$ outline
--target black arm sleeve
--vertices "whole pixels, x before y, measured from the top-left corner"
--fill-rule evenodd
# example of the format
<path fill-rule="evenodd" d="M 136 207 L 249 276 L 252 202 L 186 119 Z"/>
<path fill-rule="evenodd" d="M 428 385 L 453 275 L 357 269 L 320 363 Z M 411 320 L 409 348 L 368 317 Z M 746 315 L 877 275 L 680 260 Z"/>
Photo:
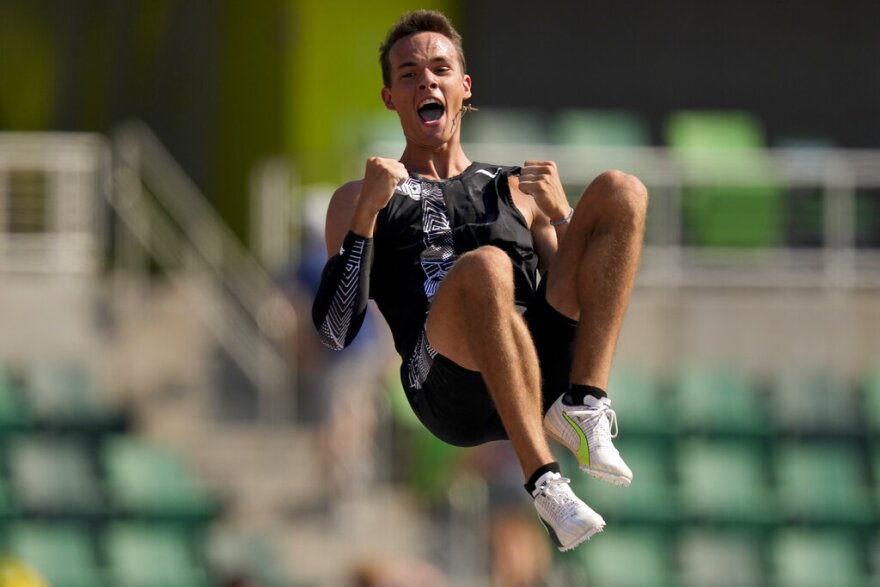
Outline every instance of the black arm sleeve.
<path fill-rule="evenodd" d="M 340 252 L 329 259 L 323 270 L 321 281 L 312 309 L 312 318 L 322 343 L 330 349 L 339 350 L 349 345 L 360 330 L 366 313 L 369 296 L 369 279 L 373 256 L 373 240 L 349 232 L 345 238 Z"/>

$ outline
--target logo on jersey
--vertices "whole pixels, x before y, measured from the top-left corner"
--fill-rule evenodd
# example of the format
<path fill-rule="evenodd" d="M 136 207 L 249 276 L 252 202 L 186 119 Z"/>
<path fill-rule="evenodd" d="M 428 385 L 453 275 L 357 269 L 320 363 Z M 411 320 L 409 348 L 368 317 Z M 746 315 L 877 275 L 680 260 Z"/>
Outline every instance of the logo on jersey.
<path fill-rule="evenodd" d="M 411 177 L 409 177 L 395 188 L 395 193 L 407 196 L 416 201 L 421 200 L 422 190 L 422 184 L 418 180 Z"/>
<path fill-rule="evenodd" d="M 495 172 L 494 173 L 484 169 L 477 169 L 474 173 L 479 173 L 487 176 L 493 179 L 498 176 L 498 175 L 501 171 L 501 168 L 496 168 Z"/>

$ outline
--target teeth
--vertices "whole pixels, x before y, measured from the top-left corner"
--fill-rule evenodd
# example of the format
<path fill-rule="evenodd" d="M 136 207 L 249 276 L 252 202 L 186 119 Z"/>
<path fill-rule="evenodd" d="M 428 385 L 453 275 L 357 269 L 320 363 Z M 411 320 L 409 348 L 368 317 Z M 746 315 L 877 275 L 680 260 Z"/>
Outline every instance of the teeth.
<path fill-rule="evenodd" d="M 439 104 L 441 103 L 437 100 L 433 98 L 427 98 L 425 99 L 419 103 L 418 108 L 420 108 L 426 105 L 431 104 Z"/>

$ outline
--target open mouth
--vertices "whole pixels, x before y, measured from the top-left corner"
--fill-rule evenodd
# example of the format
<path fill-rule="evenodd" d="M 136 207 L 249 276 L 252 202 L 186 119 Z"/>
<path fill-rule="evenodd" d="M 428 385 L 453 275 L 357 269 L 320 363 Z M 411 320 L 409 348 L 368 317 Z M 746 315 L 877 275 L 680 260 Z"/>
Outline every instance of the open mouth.
<path fill-rule="evenodd" d="M 417 110 L 419 117 L 425 122 L 431 122 L 438 121 L 443 116 L 445 109 L 441 103 L 431 97 L 421 102 Z"/>

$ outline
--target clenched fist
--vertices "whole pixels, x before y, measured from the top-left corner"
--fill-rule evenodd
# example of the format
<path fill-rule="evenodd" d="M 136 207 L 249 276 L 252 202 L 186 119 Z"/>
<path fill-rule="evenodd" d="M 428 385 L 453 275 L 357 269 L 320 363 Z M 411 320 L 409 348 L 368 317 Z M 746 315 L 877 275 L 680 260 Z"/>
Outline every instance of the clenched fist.
<path fill-rule="evenodd" d="M 409 176 L 404 165 L 396 160 L 378 157 L 371 157 L 367 160 L 363 183 L 361 189 L 359 205 L 366 207 L 368 211 L 375 213 L 384 208 L 390 200 L 396 187 Z"/>
<path fill-rule="evenodd" d="M 568 215 L 570 207 L 561 182 L 556 165 L 553 161 L 529 160 L 523 164 L 519 179 L 519 189 L 524 193 L 534 197 L 539 208 L 552 220 L 557 220 Z"/>

